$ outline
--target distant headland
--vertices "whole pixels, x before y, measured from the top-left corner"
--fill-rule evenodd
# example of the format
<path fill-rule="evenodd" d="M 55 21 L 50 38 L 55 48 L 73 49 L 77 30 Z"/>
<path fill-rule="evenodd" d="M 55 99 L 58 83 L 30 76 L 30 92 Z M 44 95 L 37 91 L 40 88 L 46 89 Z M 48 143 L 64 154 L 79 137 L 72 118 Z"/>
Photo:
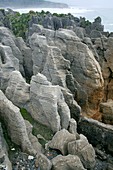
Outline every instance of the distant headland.
<path fill-rule="evenodd" d="M 6 7 L 11 8 L 30 8 L 28 7 L 42 8 L 42 7 L 45 8 L 68 8 L 68 5 L 64 3 L 59 3 L 53 2 L 42 0 L 31 0 L 33 1 L 29 0 L 18 0 L 20 1 L 16 0 L 1 0 L 0 3 L 0 7 L 3 8 L 8 8 Z"/>

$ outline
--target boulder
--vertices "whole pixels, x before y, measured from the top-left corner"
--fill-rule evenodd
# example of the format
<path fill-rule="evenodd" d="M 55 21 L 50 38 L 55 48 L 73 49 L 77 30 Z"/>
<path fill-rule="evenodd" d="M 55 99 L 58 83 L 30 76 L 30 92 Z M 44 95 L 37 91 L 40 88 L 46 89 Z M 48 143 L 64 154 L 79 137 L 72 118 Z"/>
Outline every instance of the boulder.
<path fill-rule="evenodd" d="M 46 155 L 40 154 L 37 159 L 38 163 L 39 166 L 41 170 L 51 170 L 52 166 L 52 165 L 51 161 L 45 156 Z"/>
<path fill-rule="evenodd" d="M 77 155 L 80 159 L 86 169 L 93 169 L 95 165 L 96 162 L 95 157 L 95 152 L 91 144 L 89 144 L 87 139 L 84 135 L 80 134 L 80 139 L 79 139 L 75 141 L 69 142 L 68 145 L 68 153 L 72 155 Z"/>
<path fill-rule="evenodd" d="M 8 131 L 8 133 L 12 141 L 13 142 L 18 145 L 20 145 L 23 151 L 31 154 L 36 154 L 36 152 L 33 148 L 30 141 L 29 140 L 27 132 L 25 123 L 23 117 L 21 115 L 19 108 L 14 105 L 11 101 L 9 101 L 3 93 L 4 92 L 0 91 L 0 118 L 2 118 L 3 119 Z"/>
<path fill-rule="evenodd" d="M 19 71 L 13 71 L 10 75 L 10 80 L 9 78 L 8 86 L 5 93 L 8 99 L 12 101 L 15 105 L 21 108 L 25 108 L 30 99 L 30 85 L 26 83 L 25 79 L 24 79 Z"/>
<path fill-rule="evenodd" d="M 85 169 L 82 164 L 78 156 L 72 155 L 62 156 L 60 155 L 52 159 L 52 162 L 53 166 L 52 170 L 85 170 Z"/>
<path fill-rule="evenodd" d="M 76 140 L 76 135 L 74 134 L 69 133 L 66 129 L 62 129 L 62 130 L 56 133 L 52 139 L 48 144 L 48 148 L 49 146 L 50 148 L 59 150 L 63 155 L 67 155 L 68 151 L 68 143 Z"/>
<path fill-rule="evenodd" d="M 68 128 L 70 117 L 70 111 L 66 103 L 65 102 L 61 89 L 58 85 L 56 86 L 51 84 L 44 75 L 43 75 L 39 73 L 37 75 L 32 77 L 30 91 L 30 103 L 27 109 L 31 114 L 32 117 L 37 121 L 49 127 L 53 132 L 57 132 L 61 128 Z"/>

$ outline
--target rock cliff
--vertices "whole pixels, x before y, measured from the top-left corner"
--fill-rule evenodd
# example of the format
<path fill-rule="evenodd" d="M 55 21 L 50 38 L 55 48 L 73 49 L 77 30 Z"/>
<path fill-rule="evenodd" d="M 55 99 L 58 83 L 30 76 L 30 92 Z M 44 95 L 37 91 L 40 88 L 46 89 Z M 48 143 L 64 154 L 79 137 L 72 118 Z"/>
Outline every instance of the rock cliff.
<path fill-rule="evenodd" d="M 6 23 L 3 23 L 0 27 L 0 162 L 0 166 L 7 168 L 10 170 L 15 168 L 19 170 L 27 168 L 34 169 L 40 168 L 43 170 L 76 169 L 81 170 L 89 169 L 87 170 L 99 170 L 104 168 L 108 169 L 113 168 L 112 158 L 113 148 L 112 144 L 113 134 L 113 126 L 105 124 L 113 124 L 113 95 L 112 91 L 113 75 L 113 67 L 112 60 L 113 52 L 112 48 L 113 42 L 113 38 L 108 36 L 104 31 L 99 17 L 92 23 L 88 26 L 84 26 L 85 20 L 82 18 L 78 19 L 72 16 L 68 16 L 66 21 L 64 21 L 65 17 L 61 18 L 47 14 L 44 21 L 42 16 L 43 25 L 40 25 L 33 20 L 34 15 L 29 23 L 29 27 L 26 33 L 26 41 L 21 37 L 16 37 L 8 27 L 4 27 Z M 50 25 L 44 25 L 48 19 L 50 20 Z M 6 14 L 1 12 L 4 15 L 0 15 L 3 21 Z M 67 23 L 66 30 L 62 25 Z"/>

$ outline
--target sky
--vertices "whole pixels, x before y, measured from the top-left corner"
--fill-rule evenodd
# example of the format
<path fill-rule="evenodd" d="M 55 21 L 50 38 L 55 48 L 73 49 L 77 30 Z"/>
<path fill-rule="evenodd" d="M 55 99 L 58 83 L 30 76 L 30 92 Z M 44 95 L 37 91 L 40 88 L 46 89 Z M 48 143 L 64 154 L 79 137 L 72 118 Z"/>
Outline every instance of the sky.
<path fill-rule="evenodd" d="M 85 7 L 89 8 L 91 7 L 92 8 L 113 8 L 113 0 L 63 0 L 65 1 L 59 0 L 51 0 L 49 1 L 56 2 L 66 3 L 71 6 L 73 5 L 79 7 L 84 7 L 87 8 Z"/>

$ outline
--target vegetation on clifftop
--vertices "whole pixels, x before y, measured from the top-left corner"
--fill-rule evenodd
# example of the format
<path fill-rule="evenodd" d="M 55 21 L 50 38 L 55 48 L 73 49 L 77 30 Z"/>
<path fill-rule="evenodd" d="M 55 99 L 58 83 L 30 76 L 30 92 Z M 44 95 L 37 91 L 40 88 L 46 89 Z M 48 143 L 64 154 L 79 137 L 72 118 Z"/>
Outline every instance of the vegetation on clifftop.
<path fill-rule="evenodd" d="M 4 25 L 5 26 L 12 30 L 14 34 L 18 37 L 24 37 L 22 38 L 26 39 L 26 35 L 30 26 L 30 22 L 34 22 L 32 21 L 37 20 L 37 24 L 43 25 L 44 21 L 46 18 L 46 17 L 50 19 L 52 24 L 53 21 L 54 27 L 55 31 L 56 30 L 60 27 L 61 22 L 63 22 L 62 24 L 62 28 L 66 28 L 68 25 L 69 27 L 68 22 L 69 20 L 73 20 L 73 22 L 76 18 L 72 15 L 70 13 L 68 14 L 60 14 L 54 13 L 52 14 L 48 11 L 46 12 L 42 10 L 43 11 L 39 12 L 29 11 L 29 13 L 25 13 L 21 14 L 19 12 L 15 12 L 11 10 L 10 9 L 7 13 L 4 9 L 0 9 L 0 11 L 4 16 L 3 21 L 1 21 Z M 81 17 L 80 19 L 79 26 L 85 28 L 88 26 L 91 26 L 91 22 L 87 20 L 86 19 Z M 50 18 L 54 18 L 53 20 Z M 45 21 L 48 22 L 48 21 L 49 20 Z M 58 24 L 58 28 L 57 27 Z"/>

